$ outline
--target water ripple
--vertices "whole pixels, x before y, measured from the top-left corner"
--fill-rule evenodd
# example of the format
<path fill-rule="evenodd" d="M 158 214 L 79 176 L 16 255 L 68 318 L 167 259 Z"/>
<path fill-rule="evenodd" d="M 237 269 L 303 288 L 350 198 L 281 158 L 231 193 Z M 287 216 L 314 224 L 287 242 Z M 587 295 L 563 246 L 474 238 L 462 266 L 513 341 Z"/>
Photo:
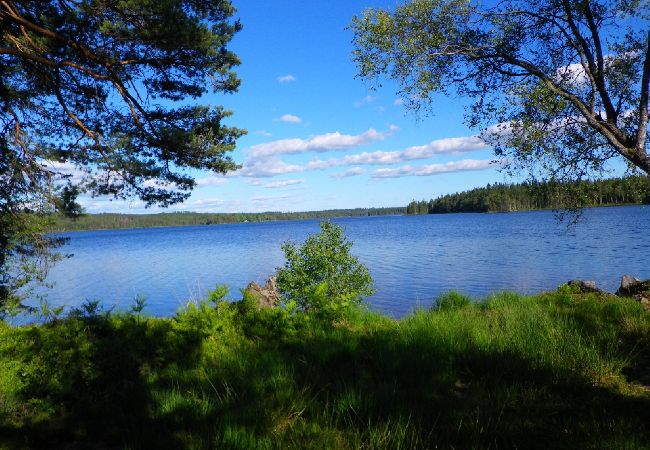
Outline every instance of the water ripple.
<path fill-rule="evenodd" d="M 400 216 L 337 219 L 354 243 L 353 251 L 369 268 L 375 280 L 376 293 L 370 300 L 372 307 L 398 317 L 407 313 L 417 305 L 428 306 L 440 293 L 456 289 L 475 296 L 484 296 L 494 291 L 509 289 L 527 293 L 553 288 L 571 278 L 594 279 L 605 289 L 615 290 L 622 274 L 632 274 L 642 278 L 650 278 L 650 267 L 647 262 L 650 237 L 645 231 L 650 223 L 650 208 L 640 207 L 593 208 L 586 211 L 582 223 L 567 232 L 566 224 L 558 223 L 552 211 L 499 214 L 459 214 L 406 217 Z M 228 283 L 237 299 L 239 290 L 251 281 L 263 282 L 284 261 L 280 246 L 286 240 L 301 242 L 307 236 L 318 231 L 317 220 L 191 227 L 83 232 L 69 234 L 71 244 L 64 250 L 76 256 L 58 264 L 47 279 L 57 285 L 48 293 L 51 304 L 73 306 L 87 299 L 99 299 L 122 308 L 140 293 L 147 296 L 149 314 L 168 315 L 189 299 L 201 299 L 217 283 Z"/>

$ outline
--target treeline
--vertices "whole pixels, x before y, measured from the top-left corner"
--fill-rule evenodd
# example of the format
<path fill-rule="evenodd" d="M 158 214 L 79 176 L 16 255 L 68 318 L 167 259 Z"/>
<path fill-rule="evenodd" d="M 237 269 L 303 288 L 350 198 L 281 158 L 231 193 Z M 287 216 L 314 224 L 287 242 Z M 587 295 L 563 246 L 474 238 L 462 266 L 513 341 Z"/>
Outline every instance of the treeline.
<path fill-rule="evenodd" d="M 150 214 L 118 214 L 114 213 L 86 214 L 74 220 L 69 218 L 58 216 L 54 219 L 48 231 L 55 232 L 107 229 L 142 228 L 176 226 L 226 224 L 235 223 L 311 219 L 316 218 L 323 219 L 341 217 L 376 216 L 383 215 L 405 214 L 404 207 L 388 207 L 386 208 L 370 208 L 342 209 L 300 212 L 227 213 L 211 213 L 177 212 Z"/>
<path fill-rule="evenodd" d="M 406 214 L 432 214 L 466 212 L 499 212 L 544 209 L 561 209 L 566 208 L 634 204 L 650 204 L 650 177 L 646 176 L 629 177 L 571 183 L 543 182 L 527 182 L 515 184 L 497 183 L 463 192 L 445 195 L 432 200 L 412 201 L 406 208 Z"/>

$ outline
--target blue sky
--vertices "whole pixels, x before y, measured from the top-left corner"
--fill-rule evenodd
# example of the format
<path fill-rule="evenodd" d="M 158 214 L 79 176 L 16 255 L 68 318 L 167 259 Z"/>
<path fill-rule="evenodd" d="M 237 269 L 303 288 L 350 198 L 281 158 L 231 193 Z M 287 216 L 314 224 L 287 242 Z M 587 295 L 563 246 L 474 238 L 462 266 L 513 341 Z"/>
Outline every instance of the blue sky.
<path fill-rule="evenodd" d="M 233 156 L 243 169 L 226 177 L 197 172 L 198 185 L 188 202 L 166 209 L 208 212 L 298 211 L 338 208 L 404 206 L 411 200 L 432 197 L 508 179 L 489 164 L 493 152 L 474 137 L 479 132 L 463 125 L 463 107 L 468 99 L 440 97 L 435 99 L 433 116 L 419 118 L 405 110 L 396 94 L 397 86 L 387 82 L 373 92 L 371 84 L 355 78 L 356 68 L 351 58 L 352 31 L 346 29 L 355 14 L 359 14 L 367 7 L 392 7 L 398 3 L 394 0 L 359 0 L 328 2 L 240 0 L 235 2 L 244 29 L 234 39 L 230 47 L 243 62 L 237 70 L 243 84 L 235 95 L 207 95 L 201 102 L 225 107 L 234 113 L 227 123 L 248 130 L 248 135 L 240 139 Z M 81 199 L 88 212 L 159 212 L 158 208 L 144 209 L 141 202 L 108 201 L 104 199 Z"/>

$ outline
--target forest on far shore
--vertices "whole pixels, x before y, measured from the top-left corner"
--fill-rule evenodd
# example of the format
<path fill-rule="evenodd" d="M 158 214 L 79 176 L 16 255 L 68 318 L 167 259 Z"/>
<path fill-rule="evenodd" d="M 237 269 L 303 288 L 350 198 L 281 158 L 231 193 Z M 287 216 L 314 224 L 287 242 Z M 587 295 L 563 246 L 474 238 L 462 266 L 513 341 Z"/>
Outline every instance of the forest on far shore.
<path fill-rule="evenodd" d="M 406 214 L 433 214 L 467 212 L 503 212 L 544 209 L 556 209 L 635 204 L 650 204 L 650 176 L 633 176 L 629 177 L 570 183 L 546 182 L 528 182 L 512 184 L 504 183 L 487 184 L 487 186 L 457 193 L 444 195 L 430 200 L 413 201 L 406 206 Z"/>
<path fill-rule="evenodd" d="M 119 214 L 115 213 L 85 214 L 75 219 L 59 216 L 54 217 L 49 231 L 54 232 L 107 229 L 144 228 L 172 226 L 205 225 L 288 220 L 325 219 L 340 217 L 351 217 L 404 214 L 405 207 L 387 207 L 385 208 L 371 208 L 341 209 L 299 212 L 272 212 L 250 213 L 215 213 L 175 212 L 151 214 Z"/>
<path fill-rule="evenodd" d="M 295 212 L 228 213 L 175 212 L 151 214 L 120 214 L 114 213 L 84 214 L 75 219 L 57 215 L 53 217 L 48 231 L 55 232 L 107 229 L 143 228 L 173 226 L 206 225 L 287 220 L 326 219 L 341 217 L 352 217 L 407 214 L 435 214 L 469 212 L 504 212 L 546 209 L 565 209 L 569 208 L 637 204 L 650 204 L 650 176 L 633 176 L 575 183 L 534 182 L 514 183 L 496 183 L 466 191 L 441 196 L 434 199 L 418 201 L 414 200 L 405 207 L 364 208 Z"/>

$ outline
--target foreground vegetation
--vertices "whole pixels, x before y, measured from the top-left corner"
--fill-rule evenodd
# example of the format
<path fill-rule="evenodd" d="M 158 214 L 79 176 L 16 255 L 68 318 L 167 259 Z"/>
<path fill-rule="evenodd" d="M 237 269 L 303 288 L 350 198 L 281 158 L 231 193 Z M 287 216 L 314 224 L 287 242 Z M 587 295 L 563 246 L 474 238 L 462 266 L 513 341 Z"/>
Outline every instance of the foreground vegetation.
<path fill-rule="evenodd" d="M 224 224 L 233 223 L 275 221 L 283 220 L 322 219 L 341 217 L 351 217 L 385 215 L 404 214 L 405 210 L 403 207 L 388 207 L 384 208 L 366 208 L 295 212 L 232 213 L 204 213 L 182 212 L 151 214 L 116 214 L 112 213 L 88 214 L 72 219 L 61 215 L 53 216 L 48 231 L 55 232 L 108 229 L 141 228 L 175 226 Z"/>
<path fill-rule="evenodd" d="M 570 208 L 636 204 L 650 204 L 650 176 L 635 176 L 634 177 L 616 178 L 592 181 L 584 181 L 573 183 L 531 182 L 516 184 L 497 183 L 463 192 L 445 195 L 432 200 L 412 201 L 406 208 L 406 214 L 432 214 L 466 212 L 496 212 Z"/>
<path fill-rule="evenodd" d="M 438 299 L 430 310 L 419 310 L 399 321 L 366 310 L 362 298 L 373 294 L 371 274 L 350 252 L 352 245 L 338 225 L 326 222 L 300 245 L 284 243 L 285 265 L 277 270 L 277 290 L 272 301 L 245 290 L 241 301 L 226 301 L 227 289 L 219 285 L 205 301 L 189 304 L 170 318 L 143 317 L 144 299 L 137 298 L 130 313 L 103 312 L 99 302 L 89 302 L 63 316 L 43 305 L 44 322 L 18 327 L 0 323 L 0 448 L 336 448 L 486 448 L 490 447 L 649 448 L 650 436 L 650 316 L 638 302 L 601 293 L 582 294 L 570 285 L 532 298 L 504 292 L 478 302 L 453 292 Z"/>
<path fill-rule="evenodd" d="M 114 448 L 468 448 L 472 447 L 569 448 L 650 448 L 650 315 L 635 301 L 597 294 L 579 294 L 564 286 L 555 292 L 529 297 L 504 292 L 477 302 L 455 293 L 442 296 L 431 310 L 419 310 L 399 321 L 355 307 L 333 322 L 313 313 L 282 307 L 260 310 L 250 297 L 233 303 L 220 300 L 222 290 L 214 291 L 210 300 L 183 308 L 173 318 L 149 318 L 137 312 L 114 314 L 101 312 L 95 304 L 87 304 L 66 318 L 51 319 L 40 325 L 13 327 L 0 322 L 0 447 L 9 448 Z"/>

